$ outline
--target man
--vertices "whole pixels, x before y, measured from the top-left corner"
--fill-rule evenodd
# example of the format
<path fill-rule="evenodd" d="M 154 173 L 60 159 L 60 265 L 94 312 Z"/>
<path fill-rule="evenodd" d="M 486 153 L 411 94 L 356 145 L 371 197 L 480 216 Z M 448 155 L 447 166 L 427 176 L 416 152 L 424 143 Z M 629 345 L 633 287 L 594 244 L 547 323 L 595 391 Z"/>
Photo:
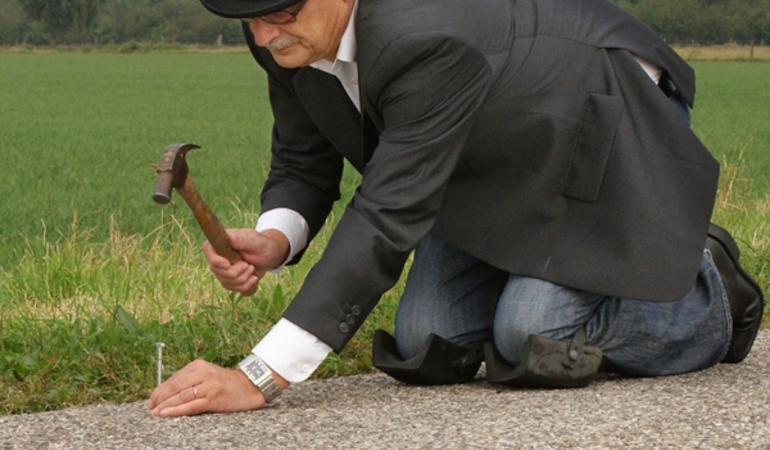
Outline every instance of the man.
<path fill-rule="evenodd" d="M 336 201 L 344 156 L 364 176 L 321 258 L 281 320 L 234 371 L 196 360 L 155 390 L 149 402 L 153 415 L 172 416 L 259 408 L 289 385 L 308 378 L 330 351 L 341 351 L 382 295 L 397 280 L 411 251 L 416 254 L 397 315 L 394 338 L 381 332 L 375 337 L 374 364 L 401 381 L 422 384 L 469 382 L 485 359 L 489 381 L 518 386 L 574 387 L 587 385 L 601 368 L 637 377 L 676 374 L 743 359 L 751 348 L 763 311 L 762 292 L 738 264 L 738 249 L 727 231 L 710 224 L 719 167 L 688 127 L 695 89 L 693 71 L 652 32 L 604 0 L 378 0 L 201 0 L 208 9 L 221 16 L 244 19 L 244 31 L 253 56 L 267 74 L 274 117 L 271 170 L 262 194 L 262 212 L 256 230 L 229 230 L 231 241 L 246 262 L 231 264 L 204 245 L 211 268 L 225 289 L 253 294 L 264 272 L 297 262 Z"/>

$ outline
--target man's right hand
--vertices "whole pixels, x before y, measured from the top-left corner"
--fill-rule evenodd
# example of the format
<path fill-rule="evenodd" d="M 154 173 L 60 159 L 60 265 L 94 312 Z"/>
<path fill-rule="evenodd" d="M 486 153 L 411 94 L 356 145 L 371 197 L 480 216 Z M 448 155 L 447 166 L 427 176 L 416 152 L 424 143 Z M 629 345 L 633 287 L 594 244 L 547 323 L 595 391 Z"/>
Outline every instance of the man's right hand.
<path fill-rule="evenodd" d="M 231 246 L 240 254 L 242 261 L 232 264 L 224 257 L 216 253 L 208 241 L 204 243 L 203 250 L 212 271 L 224 288 L 247 296 L 252 295 L 257 291 L 258 283 L 267 271 L 279 267 L 287 259 L 289 252 L 289 242 L 284 234 L 276 230 L 266 230 L 262 232 L 258 232 L 252 229 L 226 229 Z"/>

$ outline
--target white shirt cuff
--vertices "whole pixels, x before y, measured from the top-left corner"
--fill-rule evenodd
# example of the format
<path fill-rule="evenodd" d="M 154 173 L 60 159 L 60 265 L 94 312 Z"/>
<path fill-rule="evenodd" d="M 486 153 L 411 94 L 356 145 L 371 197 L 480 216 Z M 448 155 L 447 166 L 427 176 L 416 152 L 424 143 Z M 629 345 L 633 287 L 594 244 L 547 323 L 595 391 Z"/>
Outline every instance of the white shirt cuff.
<path fill-rule="evenodd" d="M 275 372 L 291 383 L 297 383 L 307 380 L 333 349 L 315 336 L 286 319 L 281 318 L 278 322 L 253 349 L 252 353 L 260 358 Z"/>
<path fill-rule="evenodd" d="M 309 227 L 304 217 L 294 210 L 286 208 L 276 208 L 261 214 L 256 225 L 256 231 L 261 232 L 270 229 L 274 229 L 284 234 L 289 242 L 289 254 L 286 260 L 276 269 L 279 270 L 295 257 L 307 244 L 309 233 Z"/>

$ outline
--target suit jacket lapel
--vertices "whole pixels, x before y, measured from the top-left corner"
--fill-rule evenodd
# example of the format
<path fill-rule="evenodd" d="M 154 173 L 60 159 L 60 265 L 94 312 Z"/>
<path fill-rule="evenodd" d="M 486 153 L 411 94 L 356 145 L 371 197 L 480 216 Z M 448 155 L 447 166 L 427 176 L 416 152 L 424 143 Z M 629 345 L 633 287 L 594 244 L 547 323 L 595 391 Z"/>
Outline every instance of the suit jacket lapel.
<path fill-rule="evenodd" d="M 327 137 L 339 152 L 343 154 L 359 172 L 363 172 L 365 164 L 364 151 L 365 142 L 363 130 L 363 121 L 362 116 L 355 107 L 337 78 L 324 72 L 310 68 L 302 68 L 296 73 L 293 79 L 294 88 L 300 100 L 308 113 L 323 135 Z"/>

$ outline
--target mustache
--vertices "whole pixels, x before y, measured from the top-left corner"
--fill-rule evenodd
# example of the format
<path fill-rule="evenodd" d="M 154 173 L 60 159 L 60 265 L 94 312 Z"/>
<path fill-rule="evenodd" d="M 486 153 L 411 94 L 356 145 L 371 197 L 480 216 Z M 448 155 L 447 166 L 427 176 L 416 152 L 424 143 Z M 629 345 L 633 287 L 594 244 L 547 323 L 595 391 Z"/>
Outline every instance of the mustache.
<path fill-rule="evenodd" d="M 271 41 L 264 46 L 270 51 L 280 51 L 293 45 L 299 42 L 298 38 L 291 36 L 281 36 Z"/>

